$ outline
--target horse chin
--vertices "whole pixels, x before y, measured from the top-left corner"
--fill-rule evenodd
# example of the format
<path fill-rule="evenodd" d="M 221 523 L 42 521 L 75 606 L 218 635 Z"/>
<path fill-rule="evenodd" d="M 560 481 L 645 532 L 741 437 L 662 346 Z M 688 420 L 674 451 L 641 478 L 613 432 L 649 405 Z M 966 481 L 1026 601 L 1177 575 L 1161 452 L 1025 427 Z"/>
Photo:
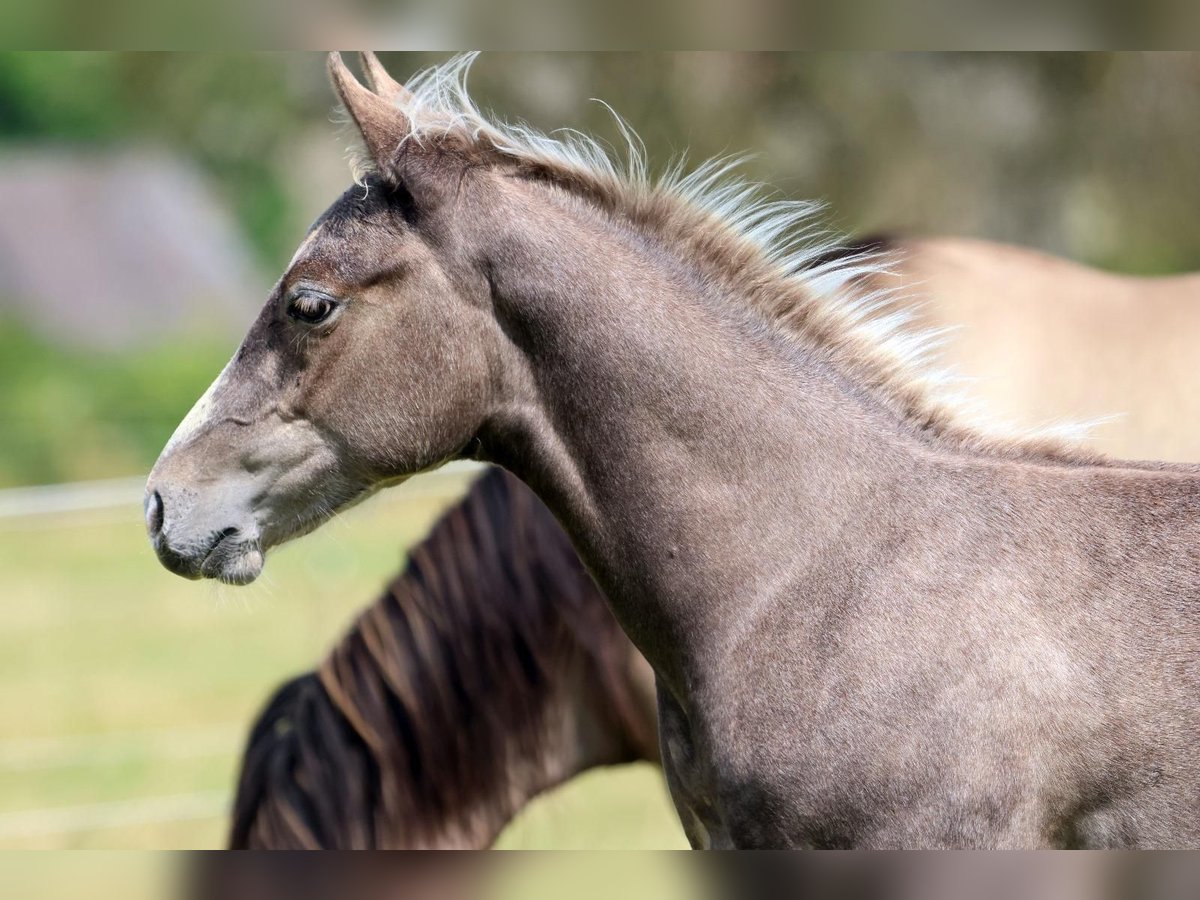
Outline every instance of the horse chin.
<path fill-rule="evenodd" d="M 264 563 L 264 552 L 256 541 L 239 541 L 221 540 L 209 553 L 201 564 L 200 572 L 203 577 L 215 579 L 227 584 L 240 586 L 252 583 L 261 574 Z"/>

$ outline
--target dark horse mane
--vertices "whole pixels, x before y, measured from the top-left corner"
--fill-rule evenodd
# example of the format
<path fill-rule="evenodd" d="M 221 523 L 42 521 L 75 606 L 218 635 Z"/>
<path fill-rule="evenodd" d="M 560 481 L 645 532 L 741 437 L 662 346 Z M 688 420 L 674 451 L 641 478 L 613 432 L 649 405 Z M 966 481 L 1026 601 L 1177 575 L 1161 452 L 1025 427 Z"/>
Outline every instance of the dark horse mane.
<path fill-rule="evenodd" d="M 359 619 L 317 670 L 283 684 L 251 729 L 236 797 L 230 841 L 231 848 L 389 848 L 429 846 L 486 846 L 528 798 L 588 766 L 657 756 L 657 739 L 652 714 L 629 678 L 637 654 L 620 631 L 562 529 L 527 487 L 499 469 L 484 475 L 412 553 L 405 570 Z"/>

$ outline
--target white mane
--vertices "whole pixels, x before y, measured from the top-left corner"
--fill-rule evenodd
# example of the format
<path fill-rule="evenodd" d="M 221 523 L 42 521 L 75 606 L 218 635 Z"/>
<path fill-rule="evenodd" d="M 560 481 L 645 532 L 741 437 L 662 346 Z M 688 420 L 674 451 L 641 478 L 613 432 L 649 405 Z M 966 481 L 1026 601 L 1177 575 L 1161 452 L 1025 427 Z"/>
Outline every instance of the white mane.
<path fill-rule="evenodd" d="M 919 304 L 896 291 L 864 288 L 874 277 L 894 274 L 896 255 L 883 253 L 837 254 L 845 238 L 821 226 L 822 203 L 781 199 L 768 187 L 739 178 L 735 173 L 746 157 L 714 158 L 687 172 L 682 157 L 657 176 L 651 174 L 643 143 L 634 130 L 609 107 L 625 147 L 617 153 L 595 138 L 570 128 L 545 133 L 524 123 L 505 122 L 481 112 L 468 92 L 467 75 L 478 54 L 472 51 L 422 71 L 405 83 L 411 95 L 401 105 L 413 128 L 408 139 L 421 142 L 455 134 L 485 144 L 512 158 L 581 176 L 614 195 L 630 197 L 669 196 L 709 215 L 741 239 L 755 246 L 785 281 L 801 288 L 812 300 L 804 312 L 823 331 L 838 333 L 842 347 L 872 360 L 905 395 L 919 394 L 931 420 L 946 419 L 979 435 L 981 446 L 998 439 L 1034 443 L 1058 453 L 1057 443 L 1080 440 L 1093 424 L 1062 423 L 1032 431 L 997 422 L 963 391 L 964 379 L 933 363 L 950 329 L 918 329 L 914 322 Z"/>

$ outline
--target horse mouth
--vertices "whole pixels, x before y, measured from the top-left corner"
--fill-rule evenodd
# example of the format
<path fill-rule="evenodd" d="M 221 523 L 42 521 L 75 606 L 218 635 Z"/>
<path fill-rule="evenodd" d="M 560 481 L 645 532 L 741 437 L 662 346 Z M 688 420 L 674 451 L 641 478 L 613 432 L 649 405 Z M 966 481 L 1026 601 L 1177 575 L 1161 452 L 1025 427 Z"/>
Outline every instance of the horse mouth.
<path fill-rule="evenodd" d="M 160 536 L 152 541 L 153 548 L 161 564 L 171 573 L 190 580 L 197 580 L 203 577 L 193 560 L 182 554 L 177 552 Z"/>
<path fill-rule="evenodd" d="M 237 529 L 228 529 L 218 535 L 199 566 L 199 574 L 204 577 L 215 579 L 230 585 L 247 585 L 254 581 L 261 573 L 264 563 L 264 554 L 257 540 L 245 540 Z"/>

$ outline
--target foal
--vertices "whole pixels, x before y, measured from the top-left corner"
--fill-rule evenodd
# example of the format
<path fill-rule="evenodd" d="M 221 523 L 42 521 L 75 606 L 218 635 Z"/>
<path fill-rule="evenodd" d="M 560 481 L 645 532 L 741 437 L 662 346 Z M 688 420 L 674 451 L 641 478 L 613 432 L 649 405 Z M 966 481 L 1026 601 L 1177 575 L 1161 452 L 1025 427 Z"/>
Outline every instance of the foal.
<path fill-rule="evenodd" d="M 246 583 L 261 572 L 265 552 L 374 490 L 457 456 L 499 461 L 533 487 L 568 530 L 624 629 L 655 669 L 665 770 L 684 828 L 696 846 L 1149 846 L 1200 845 L 1200 472 L 1191 467 L 1124 463 L 1030 439 L 991 439 L 940 404 L 913 364 L 923 350 L 870 304 L 846 298 L 855 266 L 804 267 L 813 253 L 790 242 L 803 207 L 762 203 L 715 166 L 650 185 L 639 162 L 622 173 L 593 142 L 489 122 L 469 103 L 459 62 L 422 74 L 406 92 L 368 59 L 375 91 L 362 87 L 335 54 L 330 72 L 375 170 L 333 205 L 301 246 L 233 360 L 168 443 L 147 485 L 146 523 L 161 562 L 180 575 Z"/>
<path fill-rule="evenodd" d="M 648 667 L 621 632 L 557 522 L 524 485 L 499 469 L 485 474 L 412 552 L 407 568 L 334 649 L 318 671 L 301 676 L 282 686 L 255 723 L 246 749 L 233 814 L 231 849 L 337 849 L 478 848 L 489 846 L 512 817 L 534 796 L 593 766 L 659 758 L 652 680 Z"/>

